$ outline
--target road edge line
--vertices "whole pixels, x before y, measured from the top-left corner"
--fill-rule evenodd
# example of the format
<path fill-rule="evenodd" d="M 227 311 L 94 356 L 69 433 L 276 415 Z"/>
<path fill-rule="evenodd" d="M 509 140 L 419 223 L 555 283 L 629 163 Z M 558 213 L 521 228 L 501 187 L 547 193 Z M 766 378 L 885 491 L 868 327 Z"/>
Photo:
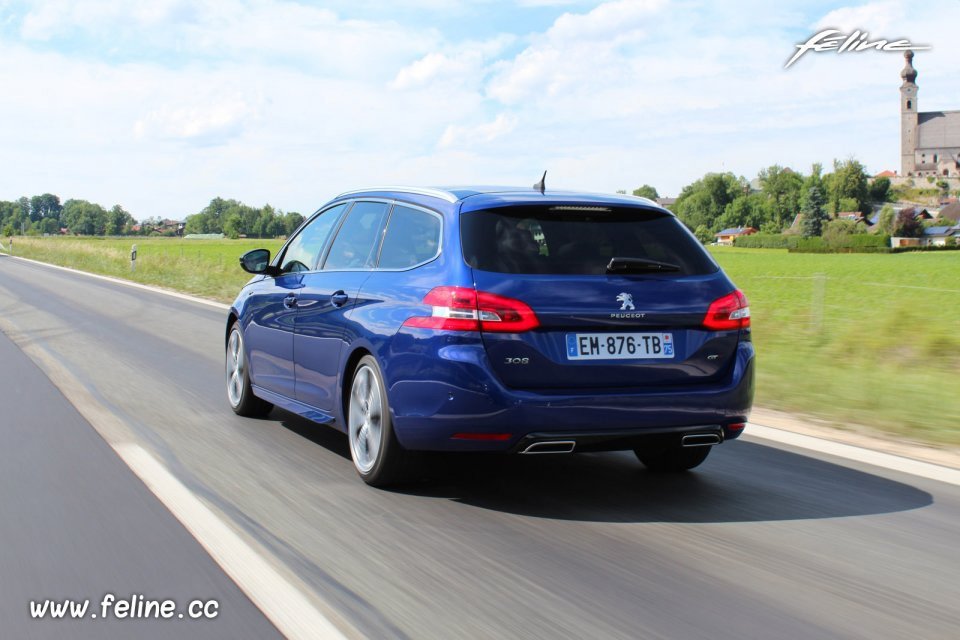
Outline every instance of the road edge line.
<path fill-rule="evenodd" d="M 126 464 L 199 543 L 211 557 L 284 636 L 293 640 L 318 638 L 343 639 L 347 637 L 296 588 L 221 520 L 155 458 L 140 445 L 125 443 L 115 445 L 114 449 Z"/>
<path fill-rule="evenodd" d="M 742 438 L 746 440 L 766 440 L 864 463 L 878 467 L 955 485 L 960 486 L 960 470 L 853 445 L 749 422 Z"/>
<path fill-rule="evenodd" d="M 140 283 L 112 276 L 108 276 L 27 258 L 7 253 L 0 252 L 0 254 L 18 260 L 50 268 L 68 272 L 106 281 L 117 284 L 161 294 L 180 299 L 217 308 L 223 310 L 229 310 L 230 306 L 219 302 L 155 286 Z"/>

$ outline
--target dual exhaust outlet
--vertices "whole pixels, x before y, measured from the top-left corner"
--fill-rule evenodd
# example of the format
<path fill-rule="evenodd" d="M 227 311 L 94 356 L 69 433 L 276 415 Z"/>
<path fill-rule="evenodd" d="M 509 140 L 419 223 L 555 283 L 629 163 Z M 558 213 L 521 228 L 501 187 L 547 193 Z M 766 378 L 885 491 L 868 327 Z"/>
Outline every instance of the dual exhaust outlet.
<path fill-rule="evenodd" d="M 576 445 L 576 441 L 572 440 L 545 440 L 532 443 L 522 450 L 520 454 L 557 454 L 572 453 Z M 717 433 L 698 433 L 681 436 L 681 447 L 692 447 L 713 446 L 721 443 L 721 436 Z"/>

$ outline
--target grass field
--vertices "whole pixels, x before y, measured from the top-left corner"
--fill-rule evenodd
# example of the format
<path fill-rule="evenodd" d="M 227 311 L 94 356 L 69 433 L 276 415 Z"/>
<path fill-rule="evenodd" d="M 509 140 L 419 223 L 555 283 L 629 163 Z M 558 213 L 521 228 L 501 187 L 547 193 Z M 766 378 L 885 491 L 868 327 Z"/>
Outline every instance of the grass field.
<path fill-rule="evenodd" d="M 820 417 L 841 425 L 850 422 L 876 427 L 922 441 L 960 445 L 960 253 L 850 254 L 790 254 L 783 250 L 715 248 L 713 254 L 750 300 L 758 359 L 757 405 Z M 14 238 L 14 254 L 175 289 L 229 303 L 249 276 L 239 268 L 237 258 L 250 248 L 265 247 L 275 251 L 281 243 L 275 240 L 196 240 L 162 239 Z M 137 272 L 130 274 L 129 253 L 132 242 L 138 245 Z"/>
<path fill-rule="evenodd" d="M 211 240 L 167 238 L 14 237 L 13 252 L 17 255 L 50 263 L 123 278 L 182 291 L 228 303 L 232 302 L 241 287 L 251 276 L 239 267 L 238 258 L 247 251 L 256 248 L 269 248 L 272 254 L 280 248 L 282 241 L 249 239 L 231 240 Z M 136 272 L 130 273 L 130 250 L 134 243 L 138 249 Z"/>

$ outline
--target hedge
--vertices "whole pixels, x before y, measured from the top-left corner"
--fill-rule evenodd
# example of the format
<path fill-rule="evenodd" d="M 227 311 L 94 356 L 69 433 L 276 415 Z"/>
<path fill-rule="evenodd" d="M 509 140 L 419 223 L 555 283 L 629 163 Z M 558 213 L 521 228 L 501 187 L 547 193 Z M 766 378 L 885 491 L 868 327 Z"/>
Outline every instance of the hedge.
<path fill-rule="evenodd" d="M 735 238 L 735 246 L 743 248 L 784 248 L 796 252 L 841 252 L 845 253 L 856 252 L 880 252 L 884 249 L 889 249 L 889 236 L 885 234 L 852 234 L 839 237 L 836 242 L 828 242 L 825 238 L 817 236 L 805 238 L 797 235 L 769 234 L 759 233 Z"/>

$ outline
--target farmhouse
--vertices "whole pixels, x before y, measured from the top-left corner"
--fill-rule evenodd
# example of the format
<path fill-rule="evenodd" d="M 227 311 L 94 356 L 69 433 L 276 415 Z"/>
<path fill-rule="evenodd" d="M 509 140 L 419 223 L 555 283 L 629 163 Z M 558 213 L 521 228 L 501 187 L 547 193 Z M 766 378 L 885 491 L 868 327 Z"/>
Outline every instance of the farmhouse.
<path fill-rule="evenodd" d="M 730 228 L 719 231 L 715 235 L 717 243 L 724 245 L 733 245 L 736 238 L 738 237 L 757 233 L 757 229 L 750 227 L 739 227 L 735 228 Z"/>

